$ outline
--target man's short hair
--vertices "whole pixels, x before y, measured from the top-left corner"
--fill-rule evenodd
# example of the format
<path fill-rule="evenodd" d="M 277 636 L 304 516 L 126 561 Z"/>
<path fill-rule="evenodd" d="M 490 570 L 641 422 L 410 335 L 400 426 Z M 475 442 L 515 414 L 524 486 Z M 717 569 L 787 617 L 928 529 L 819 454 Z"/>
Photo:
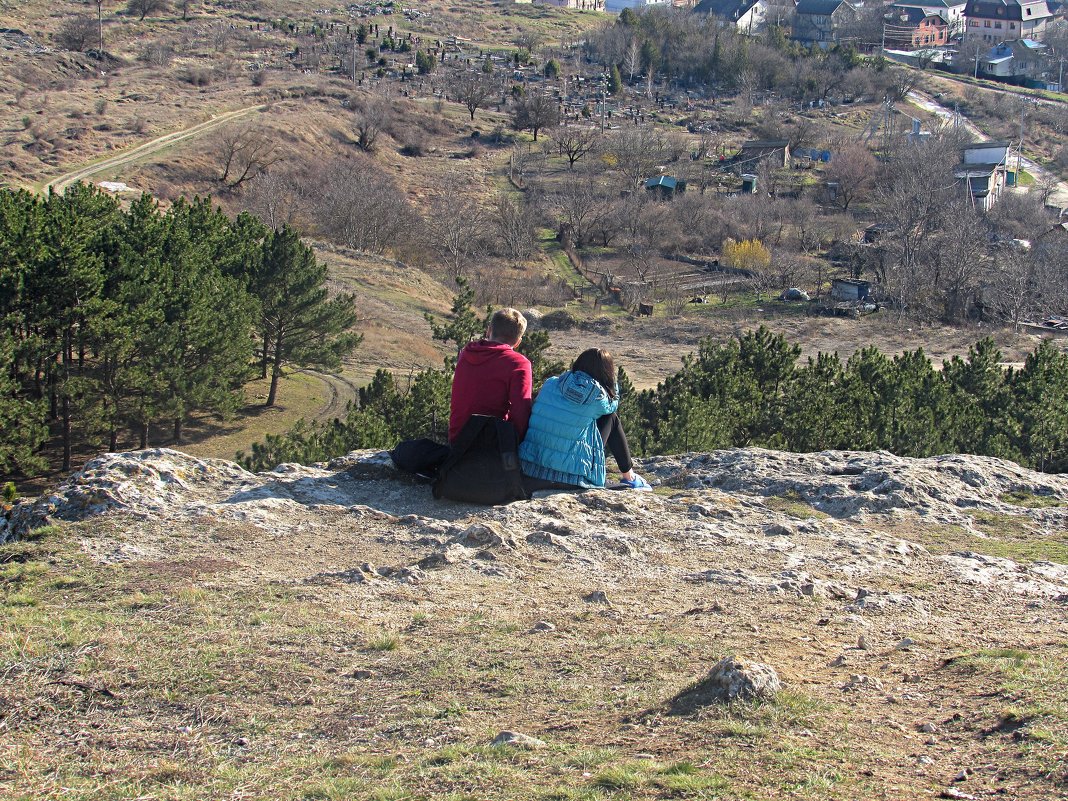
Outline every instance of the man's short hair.
<path fill-rule="evenodd" d="M 517 310 L 513 308 L 504 308 L 495 312 L 491 319 L 490 328 L 490 338 L 496 341 L 513 344 L 518 342 L 524 335 L 527 325 L 526 318 Z"/>

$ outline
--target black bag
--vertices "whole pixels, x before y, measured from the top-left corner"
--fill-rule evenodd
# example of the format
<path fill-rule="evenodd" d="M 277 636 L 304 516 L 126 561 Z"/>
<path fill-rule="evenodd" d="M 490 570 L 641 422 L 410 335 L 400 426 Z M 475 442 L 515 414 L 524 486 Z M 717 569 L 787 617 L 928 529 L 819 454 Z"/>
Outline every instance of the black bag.
<path fill-rule="evenodd" d="M 440 468 L 432 489 L 434 498 L 446 498 L 457 501 L 487 505 L 501 504 L 528 498 L 523 486 L 517 447 L 515 428 L 509 423 L 494 417 L 473 414 L 453 444 L 450 456 Z"/>
<path fill-rule="evenodd" d="M 391 458 L 395 466 L 400 470 L 429 478 L 434 476 L 439 468 L 450 456 L 451 450 L 449 446 L 438 443 L 430 439 L 424 438 L 413 440 L 400 441 L 390 453 Z"/>

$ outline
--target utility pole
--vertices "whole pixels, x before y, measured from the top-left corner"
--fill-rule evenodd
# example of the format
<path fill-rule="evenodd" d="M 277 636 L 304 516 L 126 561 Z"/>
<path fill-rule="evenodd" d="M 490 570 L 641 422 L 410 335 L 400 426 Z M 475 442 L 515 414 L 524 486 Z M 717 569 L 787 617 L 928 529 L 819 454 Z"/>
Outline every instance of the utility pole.
<path fill-rule="evenodd" d="M 977 80 L 979 50 L 978 46 L 975 52 L 975 65 L 973 74 L 973 78 Z"/>
<path fill-rule="evenodd" d="M 608 76 L 605 72 L 601 77 L 601 90 L 602 94 L 600 132 L 603 136 L 605 129 L 606 105 Z"/>
<path fill-rule="evenodd" d="M 353 35 L 352 66 L 352 82 L 354 86 L 356 83 L 356 74 L 357 52 L 357 38 L 355 34 Z"/>
<path fill-rule="evenodd" d="M 102 7 L 104 0 L 94 0 L 98 10 L 98 57 L 102 57 L 103 51 L 102 22 Z"/>

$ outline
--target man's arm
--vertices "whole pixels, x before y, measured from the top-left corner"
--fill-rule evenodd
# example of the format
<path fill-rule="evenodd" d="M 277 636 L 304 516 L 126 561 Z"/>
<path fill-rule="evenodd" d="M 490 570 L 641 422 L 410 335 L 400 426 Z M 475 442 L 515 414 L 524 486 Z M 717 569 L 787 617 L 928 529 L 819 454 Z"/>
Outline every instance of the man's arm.
<path fill-rule="evenodd" d="M 508 420 L 516 430 L 518 440 L 522 441 L 527 430 L 532 406 L 532 378 L 531 365 L 527 359 L 523 358 L 521 364 L 517 364 L 511 378 L 509 389 L 509 403 Z"/>

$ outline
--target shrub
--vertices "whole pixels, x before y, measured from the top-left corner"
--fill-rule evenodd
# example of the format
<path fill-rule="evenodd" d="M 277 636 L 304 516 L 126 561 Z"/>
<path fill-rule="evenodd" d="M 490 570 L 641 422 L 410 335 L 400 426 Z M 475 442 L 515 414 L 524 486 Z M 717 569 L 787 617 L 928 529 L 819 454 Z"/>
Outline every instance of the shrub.
<path fill-rule="evenodd" d="M 541 327 L 547 330 L 569 330 L 575 327 L 576 323 L 575 317 L 569 312 L 565 310 L 557 310 L 544 315 L 541 321 Z"/>
<path fill-rule="evenodd" d="M 181 78 L 184 81 L 194 86 L 201 87 L 210 85 L 213 79 L 213 71 L 209 68 L 189 68 L 182 73 Z"/>

